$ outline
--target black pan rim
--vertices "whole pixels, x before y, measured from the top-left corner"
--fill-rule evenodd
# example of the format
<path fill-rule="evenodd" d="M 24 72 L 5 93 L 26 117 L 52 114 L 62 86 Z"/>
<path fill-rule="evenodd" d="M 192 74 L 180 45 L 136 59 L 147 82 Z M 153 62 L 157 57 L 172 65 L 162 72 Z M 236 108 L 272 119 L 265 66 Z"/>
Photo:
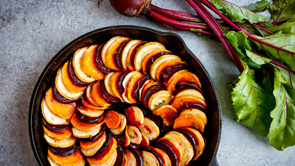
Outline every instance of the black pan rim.
<path fill-rule="evenodd" d="M 34 155 L 39 165 L 43 165 L 42 161 L 38 152 L 34 138 L 33 120 L 34 106 L 35 101 L 37 92 L 44 77 L 46 72 L 48 71 L 50 66 L 65 50 L 69 48 L 74 44 L 87 37 L 95 34 L 98 33 L 110 30 L 114 30 L 118 29 L 122 30 L 127 29 L 134 29 L 148 32 L 157 34 L 161 36 L 172 36 L 178 38 L 178 39 L 184 47 L 186 51 L 190 54 L 193 59 L 198 62 L 209 81 L 212 87 L 214 96 L 212 97 L 216 98 L 217 105 L 219 118 L 218 121 L 219 126 L 216 145 L 209 165 L 211 165 L 215 162 L 218 149 L 220 141 L 222 125 L 222 121 L 221 120 L 222 114 L 220 101 L 215 87 L 206 69 L 196 56 L 192 53 L 183 40 L 179 35 L 174 33 L 168 32 L 164 32 L 144 27 L 129 25 L 122 25 L 118 26 L 114 26 L 106 27 L 94 30 L 80 36 L 73 40 L 68 44 L 65 46 L 54 56 L 52 58 L 48 63 L 41 73 L 35 86 L 31 96 L 29 111 L 28 125 L 29 129 L 30 141 L 32 149 L 33 149 Z"/>

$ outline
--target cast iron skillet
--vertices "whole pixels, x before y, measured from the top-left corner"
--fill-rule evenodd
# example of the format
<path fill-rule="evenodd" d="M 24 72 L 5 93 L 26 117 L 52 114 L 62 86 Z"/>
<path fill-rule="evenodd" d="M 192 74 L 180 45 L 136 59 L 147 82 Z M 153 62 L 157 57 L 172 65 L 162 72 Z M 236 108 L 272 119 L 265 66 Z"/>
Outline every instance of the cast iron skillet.
<path fill-rule="evenodd" d="M 139 39 L 147 41 L 157 41 L 163 44 L 166 48 L 186 61 L 191 69 L 190 70 L 198 75 L 202 83 L 204 96 L 205 96 L 208 108 L 207 114 L 208 118 L 208 123 L 203 134 L 206 141 L 206 147 L 203 154 L 199 158 L 199 159 L 190 165 L 219 165 L 216 161 L 216 155 L 219 143 L 221 131 L 221 109 L 216 90 L 206 70 L 199 60 L 198 60 L 186 46 L 181 38 L 177 35 L 173 33 L 165 33 L 141 27 L 133 26 L 116 26 L 114 27 L 108 27 L 92 31 L 76 39 L 63 48 L 60 52 L 57 53 L 44 69 L 34 89 L 31 100 L 29 116 L 29 127 L 31 144 L 36 158 L 40 165 L 49 165 L 47 158 L 47 144 L 43 137 L 43 131 L 41 123 L 42 115 L 40 105 L 42 98 L 49 87 L 56 74 L 56 72 L 61 65 L 71 57 L 76 50 L 84 46 L 103 42 L 116 35 L 131 37 L 129 38 Z"/>

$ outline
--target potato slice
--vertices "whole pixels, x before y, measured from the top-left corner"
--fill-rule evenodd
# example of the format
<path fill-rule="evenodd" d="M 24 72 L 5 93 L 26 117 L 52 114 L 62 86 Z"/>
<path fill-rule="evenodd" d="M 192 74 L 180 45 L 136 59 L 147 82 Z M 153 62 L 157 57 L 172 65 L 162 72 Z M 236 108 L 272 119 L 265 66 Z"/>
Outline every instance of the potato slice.
<path fill-rule="evenodd" d="M 85 147 L 88 149 L 84 149 L 85 145 L 84 147 L 83 144 L 80 143 L 81 146 L 82 144 L 81 149 L 82 153 L 86 156 L 93 156 L 104 144 L 107 138 L 106 133 L 104 130 L 104 134 L 102 136 L 89 146 Z"/>
<path fill-rule="evenodd" d="M 82 57 L 85 52 L 89 47 L 84 47 L 79 49 L 74 53 L 74 55 L 72 61 L 72 66 L 73 64 L 74 71 L 77 77 L 82 81 L 87 83 L 91 83 L 95 81 L 95 79 L 94 79 L 85 73 L 83 71 L 81 65 L 81 61 Z"/>
<path fill-rule="evenodd" d="M 124 69 L 124 70 L 128 70 L 127 65 L 127 58 L 129 54 L 129 52 L 131 53 L 135 47 L 137 45 L 141 43 L 143 41 L 139 40 L 131 40 L 124 48 L 122 54 L 122 65 Z"/>
<path fill-rule="evenodd" d="M 139 129 L 136 127 L 132 125 L 128 125 L 126 128 L 128 136 L 130 137 L 130 142 L 137 145 L 141 143 L 142 139 L 142 135 Z"/>
<path fill-rule="evenodd" d="M 190 133 L 194 138 L 197 145 L 196 149 L 197 155 L 196 153 L 193 159 L 194 160 L 196 160 L 203 152 L 205 148 L 205 142 L 203 137 L 201 133 L 197 130 L 196 129 L 187 127 L 188 128 L 181 128 L 184 130 Z"/>
<path fill-rule="evenodd" d="M 153 148 L 154 150 L 158 155 L 161 159 L 163 163 L 162 162 L 163 166 L 172 166 L 172 164 L 170 158 L 167 153 L 162 150 L 158 148 Z"/>
<path fill-rule="evenodd" d="M 63 139 L 70 138 L 72 135 L 71 128 L 68 128 L 64 130 L 59 132 L 55 132 L 51 131 L 48 129 L 43 125 L 43 129 L 45 134 L 52 138 L 57 139 Z"/>
<path fill-rule="evenodd" d="M 104 115 L 104 109 L 97 109 L 89 108 L 83 105 L 79 105 L 76 107 L 79 112 L 84 115 L 90 117 L 100 117 L 103 113 Z"/>
<path fill-rule="evenodd" d="M 50 111 L 46 103 L 44 97 L 41 102 L 41 106 L 42 114 L 46 121 L 51 124 L 54 125 L 66 125 L 70 124 L 70 121 L 66 119 L 64 119 Z"/>
<path fill-rule="evenodd" d="M 74 127 L 72 127 L 73 136 L 79 138 L 87 138 L 92 137 L 99 133 L 101 129 L 101 125 L 91 130 L 86 131 L 80 130 Z"/>
<path fill-rule="evenodd" d="M 119 114 L 120 118 L 120 122 L 119 126 L 113 129 L 111 129 L 109 130 L 113 133 L 111 134 L 117 135 L 121 134 L 124 130 L 126 126 L 127 122 L 126 116 L 120 113 Z"/>
<path fill-rule="evenodd" d="M 95 58 L 95 56 L 98 45 L 91 45 L 84 53 L 82 57 L 81 58 L 81 68 L 84 73 L 88 76 L 96 80 L 100 80 L 104 79 L 104 74 L 100 71 L 96 65 Z"/>
<path fill-rule="evenodd" d="M 160 106 L 169 104 L 172 100 L 173 97 L 172 96 L 170 92 L 166 90 L 161 90 L 155 93 L 149 98 L 148 103 L 148 107 L 153 111 L 160 107 Z"/>
<path fill-rule="evenodd" d="M 142 61 L 142 69 L 143 73 L 147 74 L 148 68 L 151 66 L 155 59 L 155 55 L 156 56 L 158 57 L 160 53 L 160 57 L 161 56 L 164 54 L 168 54 L 172 53 L 168 50 L 164 50 L 158 49 L 160 50 L 155 50 L 152 52 L 146 55 Z"/>
<path fill-rule="evenodd" d="M 160 165 L 158 160 L 157 159 L 152 153 L 145 151 L 141 151 L 141 154 L 143 161 L 144 164 L 142 165 L 147 166 L 158 166 Z"/>
<path fill-rule="evenodd" d="M 163 119 L 163 123 L 167 126 L 169 126 L 173 125 L 174 119 L 178 117 L 178 112 L 173 106 L 169 105 L 162 105 L 153 112 L 154 115 L 159 115 Z"/>
<path fill-rule="evenodd" d="M 69 120 L 73 115 L 75 112 L 76 107 L 76 103 L 75 102 L 66 104 L 64 103 L 62 103 L 54 99 L 52 92 L 52 88 L 49 88 L 46 93 L 45 96 L 45 101 L 47 106 L 51 112 L 61 117 L 61 118 Z"/>
<path fill-rule="evenodd" d="M 156 73 L 158 69 L 158 68 L 161 64 L 165 62 L 168 63 L 166 62 L 171 62 L 176 60 L 181 61 L 181 58 L 179 56 L 173 55 L 166 55 L 162 56 L 156 59 L 153 63 L 150 70 L 150 76 L 155 80 L 160 80 L 156 78 Z"/>
<path fill-rule="evenodd" d="M 177 93 L 175 97 L 191 96 L 193 96 L 202 100 L 205 102 L 205 99 L 201 92 L 198 91 L 194 89 L 186 89 L 184 90 L 183 90 L 178 93 Z"/>
<path fill-rule="evenodd" d="M 154 51 L 155 50 L 166 50 L 165 45 L 164 47 L 161 43 L 157 42 L 149 42 L 140 47 L 138 51 L 136 53 L 134 59 L 134 66 L 136 71 L 141 71 L 142 60 L 150 53 Z"/>
<path fill-rule="evenodd" d="M 44 132 L 44 138 L 49 145 L 53 147 L 62 148 L 66 148 L 72 146 L 76 143 L 76 138 L 72 136 L 68 138 L 62 139 L 57 139 L 50 137 L 46 134 Z"/>
<path fill-rule="evenodd" d="M 94 123 L 85 123 L 79 120 L 76 114 L 74 114 L 74 115 L 71 119 L 71 123 L 73 126 L 74 127 L 77 129 L 84 131 L 89 131 L 99 128 L 101 128 L 101 126 L 104 122 L 104 120 L 100 121 L 102 122 Z"/>
<path fill-rule="evenodd" d="M 76 152 L 74 154 L 64 157 L 53 154 L 49 149 L 48 151 L 48 159 L 50 163 L 54 163 L 59 166 L 65 166 L 63 165 L 69 166 L 67 165 L 84 166 L 85 164 L 85 160 L 84 162 L 83 156 L 80 151 L 81 150 L 76 150 Z"/>

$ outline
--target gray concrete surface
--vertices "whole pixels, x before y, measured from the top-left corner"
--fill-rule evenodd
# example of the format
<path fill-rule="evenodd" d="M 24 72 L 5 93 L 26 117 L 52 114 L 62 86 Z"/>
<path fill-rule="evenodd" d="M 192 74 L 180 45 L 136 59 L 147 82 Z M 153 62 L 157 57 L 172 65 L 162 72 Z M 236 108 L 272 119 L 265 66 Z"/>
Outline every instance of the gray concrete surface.
<path fill-rule="evenodd" d="M 54 55 L 67 44 L 74 39 L 85 33 L 102 27 L 118 25 L 139 25 L 148 27 L 163 31 L 168 31 L 168 30 L 144 18 L 131 18 L 119 15 L 112 9 L 108 0 L 103 1 L 98 8 L 96 1 L 78 0 L 50 0 L 46 1 L 38 0 L 0 0 L 0 88 L 0 165 L 3 166 L 32 166 L 37 164 L 32 152 L 28 132 L 28 117 L 30 97 L 34 86 L 42 70 Z M 223 127 L 221 141 L 217 157 L 221 166 L 247 166 L 251 165 L 264 166 L 274 165 L 272 166 L 295 165 L 295 150 L 293 146 L 283 151 L 278 151 L 268 145 L 268 140 L 260 136 L 249 129 L 241 125 L 234 122 L 235 117 L 232 109 L 230 97 L 230 90 L 226 84 L 230 81 L 237 77 L 239 73 L 220 44 L 214 41 L 202 38 L 192 33 L 184 32 L 179 33 L 193 53 L 197 56 L 206 67 L 216 86 L 221 100 L 223 112 Z M 175 0 L 154 0 L 153 4 L 168 8 L 181 10 L 190 12 L 189 6 L 183 1 Z M 241 0 L 233 0 L 233 2 L 240 4 L 246 4 L 253 1 Z"/>

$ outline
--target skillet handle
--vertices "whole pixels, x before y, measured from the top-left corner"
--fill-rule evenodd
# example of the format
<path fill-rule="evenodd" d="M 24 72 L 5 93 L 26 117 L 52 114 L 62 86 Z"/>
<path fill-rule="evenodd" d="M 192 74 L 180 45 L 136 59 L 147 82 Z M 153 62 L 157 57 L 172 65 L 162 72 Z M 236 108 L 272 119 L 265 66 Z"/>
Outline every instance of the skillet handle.
<path fill-rule="evenodd" d="M 212 162 L 211 166 L 219 166 L 219 164 L 217 160 L 217 157 L 215 156 Z"/>

